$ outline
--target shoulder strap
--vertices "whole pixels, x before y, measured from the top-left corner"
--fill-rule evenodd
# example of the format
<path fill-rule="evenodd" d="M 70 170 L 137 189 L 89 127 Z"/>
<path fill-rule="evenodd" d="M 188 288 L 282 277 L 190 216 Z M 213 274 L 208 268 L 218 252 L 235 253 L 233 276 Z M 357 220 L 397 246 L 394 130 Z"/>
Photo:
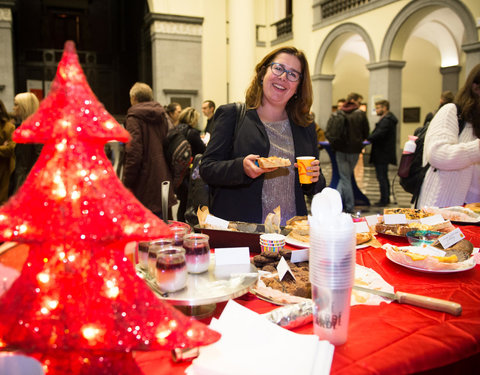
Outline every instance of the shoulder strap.
<path fill-rule="evenodd" d="M 241 125 L 242 124 L 246 114 L 246 104 L 242 102 L 235 102 L 236 114 L 236 121 L 234 133 L 234 140 L 236 137 L 239 129 Z"/>

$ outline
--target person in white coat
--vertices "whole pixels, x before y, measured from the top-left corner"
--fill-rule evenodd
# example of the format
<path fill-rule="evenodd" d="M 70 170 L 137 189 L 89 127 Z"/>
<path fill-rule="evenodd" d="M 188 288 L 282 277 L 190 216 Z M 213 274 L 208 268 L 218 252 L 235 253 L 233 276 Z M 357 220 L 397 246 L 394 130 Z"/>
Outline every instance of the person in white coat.
<path fill-rule="evenodd" d="M 425 139 L 423 164 L 429 163 L 430 167 L 427 172 L 420 193 L 418 207 L 430 206 L 443 207 L 462 205 L 468 203 L 480 202 L 480 67 L 479 63 L 471 71 L 464 85 L 457 94 L 455 101 L 459 108 L 461 118 L 466 124 L 460 134 L 459 121 L 457 114 L 457 106 L 453 103 L 444 105 L 436 114 L 430 124 Z"/>

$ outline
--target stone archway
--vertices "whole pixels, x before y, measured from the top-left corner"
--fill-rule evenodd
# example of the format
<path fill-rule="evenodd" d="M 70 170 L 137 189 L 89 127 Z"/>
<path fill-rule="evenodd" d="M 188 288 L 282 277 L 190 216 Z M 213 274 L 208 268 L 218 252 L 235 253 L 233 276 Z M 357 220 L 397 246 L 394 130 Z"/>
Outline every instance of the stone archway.
<path fill-rule="evenodd" d="M 314 66 L 312 79 L 314 92 L 321 92 L 322 96 L 320 101 L 315 95 L 313 106 L 314 110 L 317 114 L 317 121 L 320 126 L 324 127 L 331 113 L 332 93 L 332 81 L 334 77 L 333 70 L 333 62 L 338 50 L 348 37 L 355 35 L 359 35 L 366 45 L 368 53 L 368 59 L 370 63 L 375 62 L 375 50 L 371 39 L 367 32 L 359 25 L 352 23 L 344 23 L 333 29 L 327 36 L 320 47 Z"/>
<path fill-rule="evenodd" d="M 476 64 L 480 61 L 480 47 L 474 18 L 466 6 L 461 1 L 437 0 L 429 0 L 427 1 L 411 1 L 398 13 L 391 23 L 386 32 L 379 55 L 379 61 L 368 66 L 370 73 L 370 97 L 382 97 L 390 99 L 392 112 L 397 113 L 401 120 L 402 96 L 402 70 L 405 64 L 402 60 L 404 49 L 414 28 L 423 20 L 434 12 L 446 8 L 457 16 L 464 28 L 463 40 L 458 42 L 458 54 L 461 48 L 466 54 L 466 60 L 464 70 L 466 74 Z M 442 75 L 448 74 L 455 75 L 458 83 L 458 73 L 461 67 L 453 67 L 439 69 Z M 399 151 L 402 140 L 399 126 L 397 141 Z M 403 134 L 404 141 L 407 134 Z"/>
<path fill-rule="evenodd" d="M 462 48 L 467 54 L 467 58 L 465 70 L 468 73 L 473 66 L 480 61 L 480 44 L 478 40 L 477 30 L 475 20 L 473 16 L 466 6 L 461 1 L 441 0 L 430 0 L 421 2 L 413 1 L 408 4 L 399 12 L 390 25 L 386 33 L 381 49 L 379 59 L 381 61 L 386 61 L 400 59 L 402 51 L 408 37 L 410 30 L 409 24 L 417 23 L 419 19 L 435 9 L 442 8 L 448 8 L 454 12 L 462 21 L 465 30 L 464 41 Z"/>

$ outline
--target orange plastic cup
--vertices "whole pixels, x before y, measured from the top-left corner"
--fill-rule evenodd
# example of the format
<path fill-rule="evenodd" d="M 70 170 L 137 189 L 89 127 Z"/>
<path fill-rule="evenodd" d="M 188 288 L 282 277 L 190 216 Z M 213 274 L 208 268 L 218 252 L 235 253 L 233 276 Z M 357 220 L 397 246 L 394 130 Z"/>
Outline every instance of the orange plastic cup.
<path fill-rule="evenodd" d="M 311 178 L 311 176 L 307 175 L 307 167 L 311 166 L 312 161 L 314 161 L 316 157 L 310 156 L 301 156 L 303 157 L 298 157 L 296 158 L 297 162 L 299 177 L 299 179 L 301 184 L 308 184 L 312 183 Z"/>

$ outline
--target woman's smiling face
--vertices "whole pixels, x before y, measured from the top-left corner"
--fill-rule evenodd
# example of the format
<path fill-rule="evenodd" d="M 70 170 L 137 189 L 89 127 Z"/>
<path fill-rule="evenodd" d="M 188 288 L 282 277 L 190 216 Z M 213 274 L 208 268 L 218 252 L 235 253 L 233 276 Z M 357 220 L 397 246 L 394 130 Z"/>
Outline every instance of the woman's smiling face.
<path fill-rule="evenodd" d="M 285 107 L 287 103 L 296 92 L 298 86 L 301 79 L 297 81 L 293 82 L 287 79 L 287 72 L 285 72 L 279 76 L 273 74 L 271 66 L 267 66 L 265 75 L 263 81 L 263 95 L 262 104 L 271 103 L 269 104 L 277 106 L 281 105 Z M 272 63 L 277 63 L 282 65 L 286 69 L 290 71 L 294 71 L 300 74 L 302 73 L 302 69 L 300 60 L 296 56 L 281 52 L 272 61 Z"/>

